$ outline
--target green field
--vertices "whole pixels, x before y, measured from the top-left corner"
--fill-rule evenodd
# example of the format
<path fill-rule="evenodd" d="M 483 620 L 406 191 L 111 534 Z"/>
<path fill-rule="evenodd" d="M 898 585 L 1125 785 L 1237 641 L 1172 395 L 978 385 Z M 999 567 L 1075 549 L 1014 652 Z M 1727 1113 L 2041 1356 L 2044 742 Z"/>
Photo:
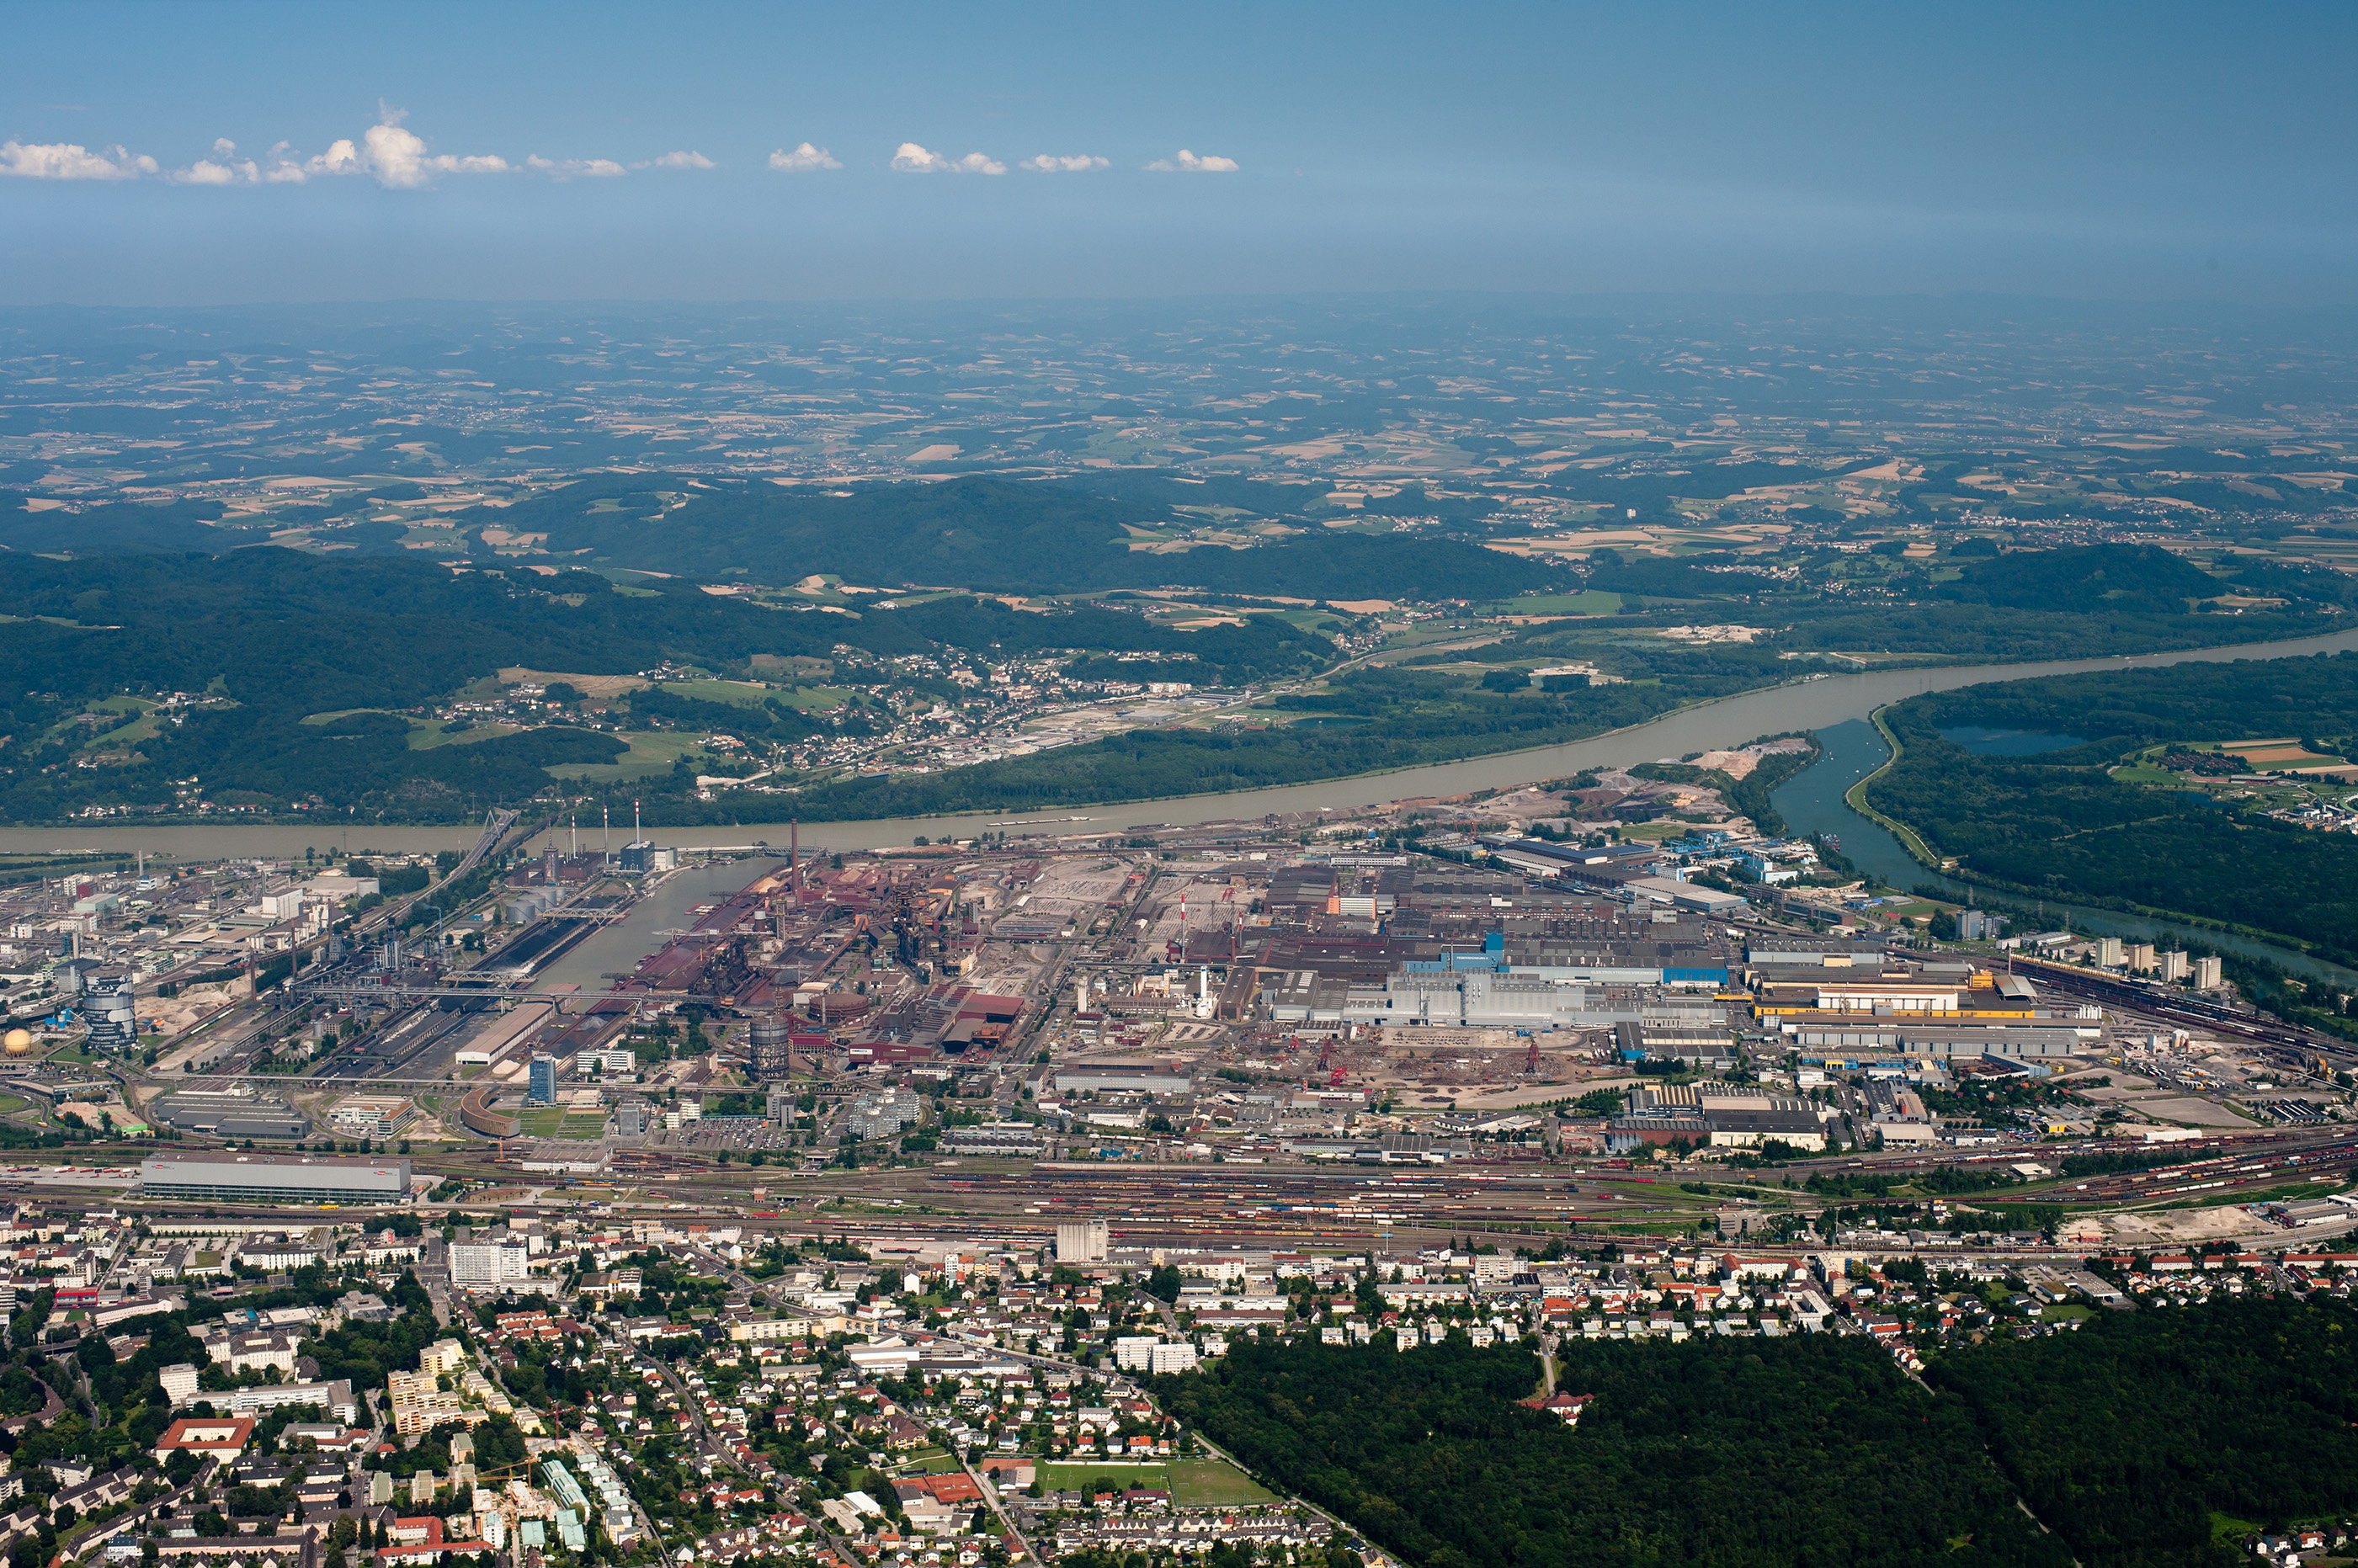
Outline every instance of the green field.
<path fill-rule="evenodd" d="M 759 708 L 772 693 L 763 685 L 713 679 L 702 679 L 681 682 L 665 682 L 662 690 L 684 698 L 732 705 L 748 708 Z"/>
<path fill-rule="evenodd" d="M 828 711 L 841 706 L 851 693 L 849 687 L 814 687 L 779 691 L 773 694 L 780 702 L 802 711 Z"/>
<path fill-rule="evenodd" d="M 1077 1490 L 1096 1479 L 1110 1477 L 1127 1488 L 1133 1480 L 1147 1487 L 1164 1488 L 1169 1485 L 1168 1466 L 1162 1463 L 1135 1463 L 1108 1460 L 1095 1463 L 1042 1462 L 1037 1466 L 1037 1478 L 1044 1490 Z"/>
<path fill-rule="evenodd" d="M 578 1113 L 560 1108 L 540 1108 L 519 1113 L 520 1130 L 524 1135 L 539 1138 L 595 1139 L 602 1135 L 606 1119 L 601 1111 Z"/>
<path fill-rule="evenodd" d="M 1617 592 L 1597 589 L 1587 589 L 1574 594 L 1533 595 L 1484 605 L 1481 613 L 1487 614 L 1540 615 L 1611 615 L 1618 613 L 1623 597 Z"/>
<path fill-rule="evenodd" d="M 1276 1503 L 1279 1499 L 1227 1463 L 1217 1459 L 1203 1458 L 1151 1463 L 1108 1461 L 1089 1463 L 1051 1462 L 1038 1465 L 1038 1480 L 1044 1490 L 1075 1490 L 1098 1480 L 1111 1478 L 1127 1490 L 1133 1482 L 1151 1489 L 1168 1489 L 1176 1507 L 1248 1506 Z"/>
<path fill-rule="evenodd" d="M 1175 1507 L 1246 1506 L 1277 1503 L 1280 1499 L 1231 1465 L 1218 1459 L 1205 1458 L 1174 1461 L 1166 1465 Z"/>
<path fill-rule="evenodd" d="M 439 722 L 413 721 L 406 741 L 408 751 L 420 751 L 455 744 L 466 744 L 497 739 L 520 732 L 519 727 L 498 723 L 477 722 L 463 730 L 447 731 Z"/>
<path fill-rule="evenodd" d="M 611 763 L 565 763 L 545 770 L 557 778 L 611 782 L 668 773 L 677 758 L 700 752 L 702 735 L 681 731 L 624 732 L 616 737 L 629 743 L 629 750 Z"/>

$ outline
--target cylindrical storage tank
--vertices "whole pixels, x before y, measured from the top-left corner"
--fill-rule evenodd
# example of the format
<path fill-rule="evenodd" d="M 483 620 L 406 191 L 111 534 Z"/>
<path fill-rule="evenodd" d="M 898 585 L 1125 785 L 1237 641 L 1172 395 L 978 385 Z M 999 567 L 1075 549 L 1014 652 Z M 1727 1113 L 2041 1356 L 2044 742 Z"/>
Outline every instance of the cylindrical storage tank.
<path fill-rule="evenodd" d="M 766 1013 L 755 1017 L 749 1031 L 751 1076 L 757 1079 L 787 1076 L 791 1071 L 791 1046 L 793 1029 L 790 1020 L 777 1013 Z"/>

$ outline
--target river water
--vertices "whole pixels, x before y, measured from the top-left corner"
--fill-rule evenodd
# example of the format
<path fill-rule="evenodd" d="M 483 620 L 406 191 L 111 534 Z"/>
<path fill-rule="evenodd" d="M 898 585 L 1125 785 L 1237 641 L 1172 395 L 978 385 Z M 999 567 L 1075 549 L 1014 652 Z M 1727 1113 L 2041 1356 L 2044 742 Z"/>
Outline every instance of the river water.
<path fill-rule="evenodd" d="M 1824 750 L 1820 761 L 1771 792 L 1771 801 L 1794 835 L 1830 834 L 1839 837 L 1842 853 L 1863 871 L 1898 888 L 1936 887 L 1961 902 L 1973 896 L 1971 884 L 1932 871 L 1910 856 L 1891 833 L 1851 807 L 1844 798 L 1849 788 L 1887 762 L 1891 748 L 1873 724 L 1862 719 L 1850 719 L 1815 730 Z M 2174 946 L 2177 937 L 2191 936 L 2214 947 L 2272 962 L 2292 972 L 2358 990 L 2358 973 L 2287 948 L 2233 935 L 2077 905 L 2034 901 L 2023 918 L 2042 918 L 2047 929 L 2064 927 Z M 1997 899 L 2011 909 L 2023 902 L 2013 894 L 2000 894 Z"/>
<path fill-rule="evenodd" d="M 1179 826 L 1278 813 L 1349 809 L 1409 796 L 1445 795 L 1569 775 L 1586 768 L 1617 766 L 1739 745 L 1766 734 L 1828 729 L 1912 695 L 1996 681 L 2183 663 L 2291 657 L 2358 649 L 2358 629 L 2328 636 L 2122 658 L 1875 671 L 1818 677 L 1704 703 L 1626 730 L 1562 745 L 1349 778 L 1234 793 L 1017 815 L 989 814 L 804 825 L 803 842 L 843 850 L 909 844 L 914 836 L 967 836 L 987 826 L 1090 832 L 1145 822 Z M 314 825 L 0 827 L 0 852 L 19 853 L 99 849 L 200 862 L 243 856 L 300 857 L 308 847 L 416 852 L 471 847 L 480 832 L 475 824 L 429 827 L 344 827 L 325 821 Z M 786 842 L 786 823 L 779 822 L 646 830 L 650 840 L 687 849 Z M 629 829 L 584 819 L 579 839 L 584 849 L 624 842 Z"/>
<path fill-rule="evenodd" d="M 687 865 L 664 878 L 621 919 L 603 926 L 535 977 L 535 989 L 570 983 L 588 992 L 607 989 L 607 977 L 629 974 L 639 958 L 664 946 L 658 932 L 687 929 L 694 924 L 692 911 L 697 905 L 720 902 L 778 866 L 766 859 L 752 863 L 720 861 Z"/>

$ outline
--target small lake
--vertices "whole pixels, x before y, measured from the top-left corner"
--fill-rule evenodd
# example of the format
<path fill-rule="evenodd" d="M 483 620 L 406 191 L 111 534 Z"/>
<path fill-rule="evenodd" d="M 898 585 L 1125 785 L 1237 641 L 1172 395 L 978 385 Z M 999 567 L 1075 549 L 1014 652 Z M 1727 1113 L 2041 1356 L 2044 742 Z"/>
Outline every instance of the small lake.
<path fill-rule="evenodd" d="M 2065 734 L 2014 730 L 1998 730 L 1977 726 L 1962 726 L 1941 730 L 1940 735 L 1970 753 L 1979 755 L 2026 756 L 2070 749 L 2088 743 L 2083 738 Z"/>

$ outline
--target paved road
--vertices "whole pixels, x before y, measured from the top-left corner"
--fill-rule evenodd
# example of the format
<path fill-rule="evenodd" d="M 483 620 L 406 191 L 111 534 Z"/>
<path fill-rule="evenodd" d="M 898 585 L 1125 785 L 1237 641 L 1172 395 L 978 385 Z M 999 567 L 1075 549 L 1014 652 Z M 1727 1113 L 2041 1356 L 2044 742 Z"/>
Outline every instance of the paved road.
<path fill-rule="evenodd" d="M 978 1473 L 963 1454 L 957 1455 L 962 1469 L 975 1485 L 1009 1539 L 1021 1548 L 1022 1560 L 1037 1563 L 1041 1561 L 1036 1551 L 1003 1509 L 994 1487 Z"/>
<path fill-rule="evenodd" d="M 428 1293 L 438 1324 L 448 1326 L 451 1320 L 451 1279 L 449 1263 L 447 1245 L 438 1236 L 429 1235 L 426 1238 L 425 1253 L 416 1271 L 418 1282 Z"/>

